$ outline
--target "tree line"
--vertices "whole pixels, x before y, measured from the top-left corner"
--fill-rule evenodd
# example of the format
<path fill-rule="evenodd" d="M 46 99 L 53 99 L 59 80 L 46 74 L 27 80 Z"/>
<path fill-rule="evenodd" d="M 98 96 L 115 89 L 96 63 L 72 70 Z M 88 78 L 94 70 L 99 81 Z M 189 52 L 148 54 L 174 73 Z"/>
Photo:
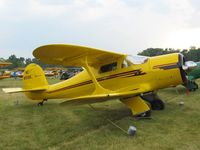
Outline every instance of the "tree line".
<path fill-rule="evenodd" d="M 200 48 L 197 48 L 193 46 L 188 49 L 182 49 L 184 50 L 176 49 L 168 48 L 164 49 L 160 48 L 150 48 L 146 49 L 139 53 L 137 54 L 139 55 L 148 56 L 152 57 L 150 56 L 155 56 L 167 54 L 174 53 L 182 53 L 185 57 L 188 62 L 189 60 L 197 62 L 200 61 Z"/>
<path fill-rule="evenodd" d="M 193 46 L 188 49 L 182 49 L 184 50 L 169 48 L 164 49 L 162 48 L 150 48 L 146 49 L 141 52 L 138 53 L 138 55 L 149 56 L 155 56 L 167 54 L 174 53 L 181 53 L 185 56 L 186 60 L 191 60 L 196 62 L 200 61 L 200 48 L 197 48 Z M 8 69 L 12 69 L 17 68 L 24 67 L 31 63 L 35 63 L 39 65 L 43 68 L 52 67 L 60 67 L 62 66 L 57 66 L 53 65 L 45 64 L 41 62 L 37 59 L 36 58 L 32 58 L 16 57 L 16 55 L 11 55 L 6 61 L 10 62 L 13 64 L 4 68 Z"/>
<path fill-rule="evenodd" d="M 43 68 L 52 67 L 60 67 L 60 66 L 45 64 L 39 61 L 38 59 L 34 58 L 30 59 L 32 58 L 17 57 L 15 56 L 17 55 L 12 54 L 14 55 L 9 56 L 9 58 L 7 59 L 3 59 L 6 61 L 11 63 L 13 64 L 5 67 L 3 68 L 9 69 L 22 68 L 27 66 L 28 64 L 35 63 L 39 65 Z"/>

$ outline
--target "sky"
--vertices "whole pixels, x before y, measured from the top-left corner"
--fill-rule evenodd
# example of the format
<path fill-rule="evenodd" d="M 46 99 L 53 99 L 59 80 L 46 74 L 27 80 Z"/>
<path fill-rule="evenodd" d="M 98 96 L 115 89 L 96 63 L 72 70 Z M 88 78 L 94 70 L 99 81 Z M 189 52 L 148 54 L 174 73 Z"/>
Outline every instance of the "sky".
<path fill-rule="evenodd" d="M 200 0 L 113 0 L 0 0 L 0 57 L 7 58 L 12 54 L 14 54 L 18 57 L 22 56 L 27 58 L 29 57 L 33 58 L 32 51 L 36 48 L 42 45 L 59 43 L 80 45 L 102 49 L 117 52 L 136 55 L 139 52 L 147 48 L 178 48 L 183 49 L 192 46 L 200 47 Z"/>

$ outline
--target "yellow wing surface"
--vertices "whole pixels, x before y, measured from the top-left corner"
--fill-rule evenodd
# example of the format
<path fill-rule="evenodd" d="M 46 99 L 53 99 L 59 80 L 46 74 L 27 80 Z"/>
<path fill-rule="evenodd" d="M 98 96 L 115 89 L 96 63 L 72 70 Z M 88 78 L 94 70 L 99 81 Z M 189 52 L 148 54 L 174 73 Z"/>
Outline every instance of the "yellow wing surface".
<path fill-rule="evenodd" d="M 33 51 L 33 55 L 41 61 L 48 64 L 53 64 L 67 66 L 84 66 L 85 64 L 86 58 L 89 65 L 92 65 L 101 63 L 103 61 L 109 61 L 118 59 L 118 58 L 126 56 L 126 55 L 118 53 L 110 52 L 88 47 L 71 45 L 59 44 L 54 44 L 52 45 L 48 45 L 42 46 L 38 48 Z"/>
<path fill-rule="evenodd" d="M 115 93 L 107 95 L 103 94 L 90 95 L 86 96 L 79 97 L 72 99 L 69 100 L 62 103 L 62 105 L 66 105 L 71 104 L 69 105 L 85 104 L 89 104 L 93 103 L 100 102 L 110 99 L 118 98 L 122 98 L 119 100 L 126 105 L 131 109 L 133 115 L 137 115 L 145 112 L 150 110 L 149 106 L 148 106 L 140 96 L 135 96 L 135 93 L 131 92 L 126 92 L 122 93 Z M 127 98 L 124 98 L 125 97 Z"/>
<path fill-rule="evenodd" d="M 140 92 L 139 88 L 136 92 L 131 91 L 125 92 L 115 92 L 108 94 L 97 94 L 87 95 L 79 97 L 73 98 L 62 103 L 65 104 L 80 104 L 100 102 L 105 101 L 109 99 L 116 99 L 126 97 L 135 96 L 137 92 L 138 93 Z"/>

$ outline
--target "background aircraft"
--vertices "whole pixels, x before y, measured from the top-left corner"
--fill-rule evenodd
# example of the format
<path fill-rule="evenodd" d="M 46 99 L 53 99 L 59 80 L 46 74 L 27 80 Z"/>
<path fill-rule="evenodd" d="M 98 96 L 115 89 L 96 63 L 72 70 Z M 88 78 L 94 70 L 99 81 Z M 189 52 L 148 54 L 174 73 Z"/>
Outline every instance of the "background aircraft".
<path fill-rule="evenodd" d="M 8 62 L 4 62 L 6 61 L 0 59 L 0 67 L 3 67 L 11 65 L 13 63 Z"/>
<path fill-rule="evenodd" d="M 192 71 L 187 72 L 188 83 L 184 83 L 183 85 L 188 89 L 190 90 L 188 91 L 196 91 L 194 90 L 198 89 L 198 84 L 194 81 L 199 78 L 200 78 L 200 62 L 196 62 L 197 66 L 191 70 Z"/>
<path fill-rule="evenodd" d="M 2 71 L 4 72 L 0 73 L 0 79 L 10 78 L 10 74 L 8 72 Z M 13 63 L 5 62 L 4 60 L 0 60 L 0 67 L 3 67 L 11 65 Z"/>
<path fill-rule="evenodd" d="M 174 86 L 187 82 L 186 74 L 184 68 L 190 68 L 190 66 L 185 66 L 186 64 L 183 55 L 177 53 L 153 57 L 150 58 L 141 56 L 133 57 L 129 55 L 111 52 L 80 46 L 72 45 L 56 44 L 54 45 L 50 45 L 42 46 L 33 51 L 33 55 L 41 61 L 48 64 L 53 64 L 65 66 L 79 66 L 84 67 L 84 70 L 78 74 L 67 80 L 53 85 L 48 85 L 44 72 L 37 64 L 31 64 L 26 67 L 23 78 L 23 88 L 13 88 L 3 89 L 6 93 L 23 92 L 32 100 L 40 100 L 39 105 L 43 105 L 43 102 L 49 99 L 66 99 L 65 104 L 73 103 L 74 104 L 81 104 L 99 102 L 114 99 L 118 99 L 130 108 L 134 116 L 142 113 L 146 113 L 146 115 L 150 115 L 150 108 L 144 101 L 144 100 L 148 101 L 153 109 L 164 109 L 164 102 L 157 97 L 156 91 L 163 88 Z"/>

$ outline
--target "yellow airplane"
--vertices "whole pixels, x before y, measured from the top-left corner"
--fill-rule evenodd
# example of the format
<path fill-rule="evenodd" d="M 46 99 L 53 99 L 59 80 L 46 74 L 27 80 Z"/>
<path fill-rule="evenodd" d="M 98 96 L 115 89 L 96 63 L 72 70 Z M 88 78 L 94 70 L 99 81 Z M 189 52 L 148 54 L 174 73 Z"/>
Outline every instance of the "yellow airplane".
<path fill-rule="evenodd" d="M 45 68 L 44 72 L 46 77 L 50 77 L 54 76 L 54 77 L 58 75 L 59 74 L 59 70 L 61 70 L 61 68 Z"/>
<path fill-rule="evenodd" d="M 1 76 L 0 74 L 0 79 L 10 78 L 11 77 L 11 73 L 9 71 L 5 71 Z"/>
<path fill-rule="evenodd" d="M 8 62 L 0 61 L 0 67 L 3 67 L 11 65 L 13 63 Z"/>
<path fill-rule="evenodd" d="M 3 89 L 3 91 L 7 93 L 24 92 L 26 96 L 33 100 L 40 100 L 39 105 L 43 105 L 43 102 L 49 99 L 65 99 L 64 105 L 70 103 L 77 104 L 94 103 L 114 99 L 118 99 L 128 107 L 131 109 L 133 115 L 146 114 L 150 115 L 150 108 L 144 100 L 148 101 L 153 109 L 164 109 L 164 103 L 156 96 L 156 91 L 163 88 L 171 87 L 187 82 L 186 75 L 184 69 L 191 66 L 185 66 L 185 61 L 183 55 L 178 53 L 159 56 L 148 58 L 149 57 L 139 56 L 133 57 L 129 55 L 105 51 L 93 48 L 73 45 L 55 44 L 51 45 L 47 45 L 39 47 L 33 51 L 33 55 L 38 59 L 44 63 L 56 65 L 69 66 L 79 66 L 84 67 L 84 70 L 73 77 L 67 80 L 49 86 L 44 73 L 39 65 L 33 64 L 28 65 L 25 69 L 23 79 L 23 88 L 11 88 Z"/>
<path fill-rule="evenodd" d="M 12 63 L 7 62 L 3 61 L 0 61 L 0 67 L 5 67 L 11 65 Z M 0 74 L 0 79 L 10 78 L 10 74 L 5 73 L 1 75 Z"/>

